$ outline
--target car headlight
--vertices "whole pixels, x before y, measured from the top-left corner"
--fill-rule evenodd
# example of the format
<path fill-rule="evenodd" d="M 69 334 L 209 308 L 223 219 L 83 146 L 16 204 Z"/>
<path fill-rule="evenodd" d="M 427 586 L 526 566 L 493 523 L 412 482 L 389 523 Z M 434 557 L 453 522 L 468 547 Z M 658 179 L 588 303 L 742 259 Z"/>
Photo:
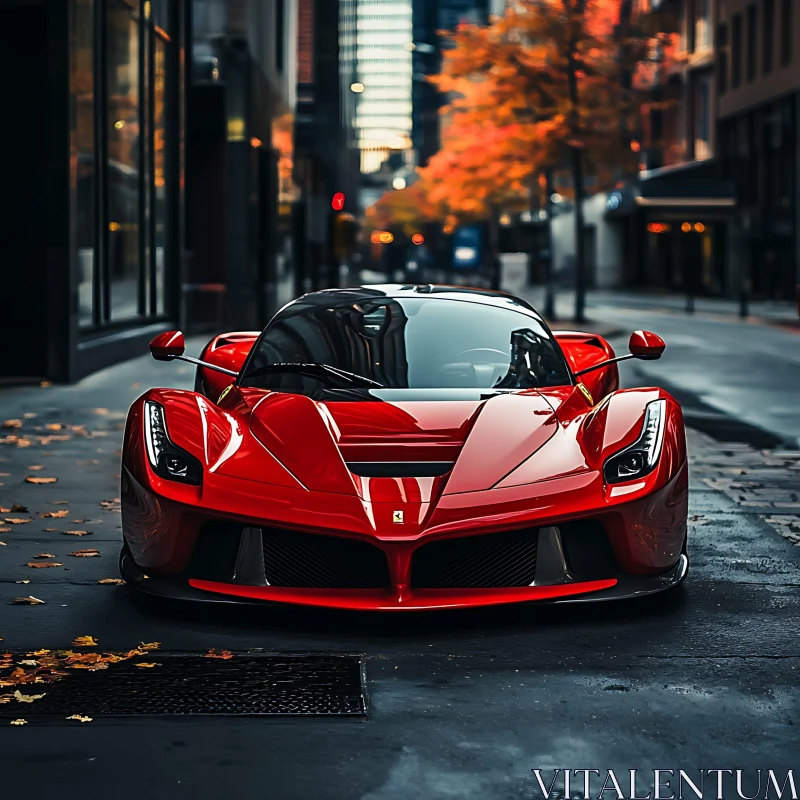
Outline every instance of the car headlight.
<path fill-rule="evenodd" d="M 144 430 L 147 455 L 154 472 L 161 477 L 198 486 L 202 481 L 202 466 L 198 460 L 171 442 L 166 427 L 163 405 L 152 401 L 146 401 L 144 405 Z"/>
<path fill-rule="evenodd" d="M 666 401 L 662 399 L 648 404 L 641 435 L 635 443 L 610 457 L 604 464 L 604 476 L 607 483 L 611 484 L 629 481 L 642 477 L 652 472 L 658 462 L 662 449 L 666 410 Z"/>

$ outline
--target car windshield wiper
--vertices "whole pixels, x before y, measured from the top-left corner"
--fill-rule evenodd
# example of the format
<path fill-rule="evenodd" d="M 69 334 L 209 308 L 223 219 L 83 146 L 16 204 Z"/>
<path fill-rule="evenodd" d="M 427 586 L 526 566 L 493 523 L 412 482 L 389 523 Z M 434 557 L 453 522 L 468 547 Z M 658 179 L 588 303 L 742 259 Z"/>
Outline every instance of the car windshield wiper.
<path fill-rule="evenodd" d="M 245 380 L 260 375 L 279 372 L 291 372 L 306 373 L 312 375 L 325 374 L 337 377 L 352 384 L 358 384 L 370 386 L 377 388 L 385 388 L 383 384 L 360 375 L 325 364 L 317 363 L 303 363 L 287 362 L 267 365 L 256 369 L 244 376 Z"/>

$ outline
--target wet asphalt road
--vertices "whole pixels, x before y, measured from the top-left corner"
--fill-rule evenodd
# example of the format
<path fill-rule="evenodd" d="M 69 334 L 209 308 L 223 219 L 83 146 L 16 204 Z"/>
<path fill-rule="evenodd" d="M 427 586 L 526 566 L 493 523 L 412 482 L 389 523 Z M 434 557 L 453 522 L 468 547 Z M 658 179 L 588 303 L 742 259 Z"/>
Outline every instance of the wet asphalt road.
<path fill-rule="evenodd" d="M 32 434 L 30 447 L 0 446 L 0 505 L 25 504 L 35 519 L 0 535 L 0 635 L 9 650 L 68 647 L 75 635 L 93 635 L 106 650 L 126 650 L 142 641 L 159 641 L 164 651 L 242 650 L 365 652 L 371 712 L 369 722 L 317 720 L 120 720 L 0 727 L 0 782 L 8 798 L 50 793 L 71 797 L 101 793 L 119 798 L 205 798 L 235 791 L 240 798 L 505 799 L 540 797 L 531 769 L 644 769 L 797 769 L 800 665 L 800 548 L 792 542 L 794 514 L 800 522 L 800 461 L 789 452 L 770 456 L 759 449 L 790 446 L 800 432 L 795 399 L 800 393 L 797 334 L 765 327 L 684 318 L 600 307 L 589 309 L 596 318 L 662 333 L 670 346 L 662 363 L 623 365 L 624 383 L 665 382 L 687 406 L 692 464 L 689 581 L 679 592 L 635 603 L 576 608 L 534 606 L 418 616 L 365 616 L 268 609 L 186 609 L 141 602 L 125 587 L 97 585 L 99 579 L 116 575 L 120 515 L 99 505 L 118 496 L 118 450 L 126 406 L 148 385 L 191 386 L 190 368 L 138 359 L 89 378 L 75 387 L 17 388 L 0 393 L 2 419 L 34 414 L 15 435 Z M 38 553 L 51 552 L 68 568 L 32 570 L 25 563 Z M 27 593 L 42 598 L 44 606 L 14 606 L 8 600 Z M 81 559 L 66 555 L 80 547 L 97 547 L 101 557 Z M 50 423 L 84 427 L 89 437 L 78 431 L 33 430 Z M 59 477 L 56 484 L 24 484 L 28 474 Z M 38 513 L 63 508 L 71 511 L 66 519 L 40 519 Z M 63 536 L 71 529 L 91 530 L 91 537 Z M 40 434 L 71 436 L 40 444 Z"/>

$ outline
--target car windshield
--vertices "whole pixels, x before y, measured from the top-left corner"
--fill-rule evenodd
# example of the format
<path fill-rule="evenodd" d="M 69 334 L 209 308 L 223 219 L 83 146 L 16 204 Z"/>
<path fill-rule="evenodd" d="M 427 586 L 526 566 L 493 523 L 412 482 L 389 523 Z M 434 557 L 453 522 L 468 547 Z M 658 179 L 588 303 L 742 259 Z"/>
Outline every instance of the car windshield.
<path fill-rule="evenodd" d="M 572 383 L 563 355 L 539 317 L 521 307 L 517 310 L 477 302 L 431 297 L 357 299 L 346 303 L 338 299 L 324 306 L 317 297 L 313 302 L 301 300 L 285 308 L 266 328 L 246 365 L 240 384 L 244 386 L 312 395 L 333 390 L 366 393 L 379 389 L 457 389 L 506 390 L 538 388 Z"/>

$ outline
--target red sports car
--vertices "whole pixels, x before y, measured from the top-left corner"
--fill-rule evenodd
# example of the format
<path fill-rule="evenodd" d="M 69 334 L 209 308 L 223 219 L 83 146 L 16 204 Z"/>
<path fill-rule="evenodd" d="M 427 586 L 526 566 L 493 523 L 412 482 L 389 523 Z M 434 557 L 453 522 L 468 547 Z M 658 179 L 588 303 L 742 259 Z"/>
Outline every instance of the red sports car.
<path fill-rule="evenodd" d="M 619 389 L 618 361 L 629 358 L 659 359 L 666 345 L 657 335 L 637 330 L 630 338 L 630 354 L 618 358 L 606 340 L 590 333 L 552 332 L 529 304 L 506 293 L 442 286 L 384 285 L 310 293 L 284 307 L 261 332 L 235 332 L 214 337 L 197 360 L 185 356 L 181 332 L 163 333 L 150 344 L 155 359 L 197 363 L 196 390 L 151 389 L 132 405 L 126 426 L 121 483 L 124 541 L 120 569 L 128 584 L 149 593 L 180 598 L 229 602 L 263 601 L 364 610 L 447 609 L 528 601 L 590 601 L 640 596 L 677 586 L 685 577 L 688 485 L 685 435 L 680 404 L 660 388 Z"/>

